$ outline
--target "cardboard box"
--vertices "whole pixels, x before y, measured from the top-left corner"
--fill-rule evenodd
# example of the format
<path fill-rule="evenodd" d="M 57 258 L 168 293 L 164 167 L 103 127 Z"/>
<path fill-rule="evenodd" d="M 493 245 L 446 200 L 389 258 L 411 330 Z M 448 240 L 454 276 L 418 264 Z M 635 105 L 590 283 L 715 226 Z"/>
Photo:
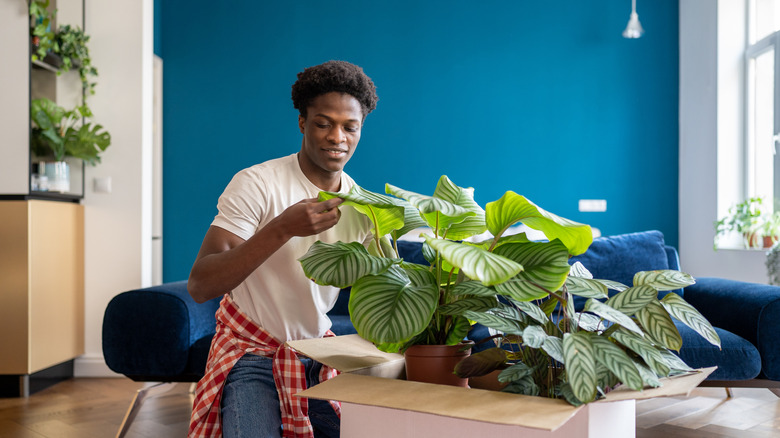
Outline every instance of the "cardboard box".
<path fill-rule="evenodd" d="M 707 368 L 688 375 L 662 379 L 663 386 L 638 392 L 625 388 L 618 388 L 607 394 L 605 399 L 576 408 L 561 400 L 512 394 L 495 391 L 437 385 L 403 380 L 403 355 L 383 353 L 357 335 L 349 335 L 329 338 L 294 341 L 287 343 L 298 352 L 344 372 L 337 377 L 298 394 L 310 398 L 337 400 L 342 402 L 341 437 L 420 437 L 439 436 L 458 437 L 489 436 L 493 438 L 513 437 L 534 438 L 584 438 L 588 437 L 611 438 L 631 437 L 635 435 L 635 400 L 665 396 L 686 395 L 709 375 L 715 368 Z"/>

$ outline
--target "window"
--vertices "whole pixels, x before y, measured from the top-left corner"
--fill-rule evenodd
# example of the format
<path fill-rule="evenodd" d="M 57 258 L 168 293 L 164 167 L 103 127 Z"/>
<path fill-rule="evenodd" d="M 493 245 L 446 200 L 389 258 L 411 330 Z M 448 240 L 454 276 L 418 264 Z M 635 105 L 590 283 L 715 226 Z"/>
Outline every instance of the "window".
<path fill-rule="evenodd" d="M 780 156 L 777 149 L 780 143 L 780 0 L 749 0 L 748 5 L 748 45 L 745 53 L 746 79 L 745 133 L 746 137 L 746 197 L 761 197 L 767 200 L 775 200 L 774 211 L 780 211 L 777 198 L 780 198 Z M 772 203 L 767 203 L 768 208 Z"/>

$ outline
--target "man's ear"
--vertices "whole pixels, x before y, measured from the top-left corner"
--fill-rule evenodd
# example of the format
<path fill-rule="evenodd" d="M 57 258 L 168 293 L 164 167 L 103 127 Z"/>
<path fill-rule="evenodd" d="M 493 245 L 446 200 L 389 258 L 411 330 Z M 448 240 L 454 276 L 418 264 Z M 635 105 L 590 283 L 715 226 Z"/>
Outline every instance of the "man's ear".
<path fill-rule="evenodd" d="M 303 116 L 304 115 L 299 115 L 298 122 L 300 131 L 303 135 L 304 131 L 305 119 Z"/>

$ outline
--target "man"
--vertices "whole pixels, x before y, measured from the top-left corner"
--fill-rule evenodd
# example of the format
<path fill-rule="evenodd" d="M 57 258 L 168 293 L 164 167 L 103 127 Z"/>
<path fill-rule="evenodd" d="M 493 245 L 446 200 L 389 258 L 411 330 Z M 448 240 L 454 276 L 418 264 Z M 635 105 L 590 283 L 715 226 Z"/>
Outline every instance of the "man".
<path fill-rule="evenodd" d="M 348 192 L 355 183 L 343 170 L 357 147 L 365 118 L 376 106 L 377 98 L 374 84 L 360 67 L 339 60 L 304 69 L 291 89 L 294 107 L 299 110 L 298 125 L 303 137 L 300 152 L 268 161 L 241 171 L 233 178 L 218 201 L 218 213 L 207 232 L 189 278 L 188 291 L 199 303 L 225 294 L 217 314 L 217 332 L 212 343 L 205 376 L 198 385 L 189 436 L 259 437 L 276 436 L 339 436 L 338 405 L 316 400 L 297 399 L 292 394 L 333 375 L 334 371 L 308 359 L 299 360 L 292 351 L 282 345 L 288 340 L 321 337 L 329 334 L 330 322 L 326 315 L 336 301 L 338 289 L 317 285 L 306 278 L 298 261 L 315 241 L 368 241 L 370 231 L 368 221 L 352 208 L 339 209 L 340 198 L 317 202 L 318 191 Z"/>

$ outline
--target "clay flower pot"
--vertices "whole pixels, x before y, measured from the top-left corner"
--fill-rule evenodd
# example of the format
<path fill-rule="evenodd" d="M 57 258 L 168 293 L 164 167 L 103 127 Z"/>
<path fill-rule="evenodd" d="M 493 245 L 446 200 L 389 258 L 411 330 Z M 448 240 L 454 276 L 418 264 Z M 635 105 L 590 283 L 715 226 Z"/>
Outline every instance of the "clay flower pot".
<path fill-rule="evenodd" d="M 430 383 L 464 387 L 468 387 L 468 379 L 458 377 L 454 372 L 455 366 L 464 358 L 470 355 L 473 341 L 456 345 L 415 345 L 408 348 L 404 354 L 406 365 L 407 380 Z"/>

